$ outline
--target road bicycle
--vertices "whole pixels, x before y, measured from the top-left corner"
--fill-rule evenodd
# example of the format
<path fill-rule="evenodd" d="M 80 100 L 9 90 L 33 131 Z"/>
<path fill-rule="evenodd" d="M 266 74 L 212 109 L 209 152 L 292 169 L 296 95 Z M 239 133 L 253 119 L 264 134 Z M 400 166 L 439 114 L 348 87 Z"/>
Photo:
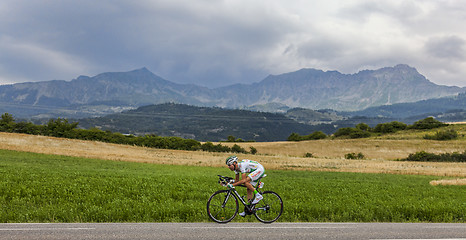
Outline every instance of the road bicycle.
<path fill-rule="evenodd" d="M 257 187 L 258 186 L 257 190 L 264 198 L 256 204 L 248 204 L 246 197 L 240 195 L 234 187 L 227 190 L 221 190 L 217 191 L 211 195 L 207 203 L 207 214 L 212 220 L 218 223 L 227 223 L 234 219 L 239 210 L 239 201 L 244 205 L 245 212 L 249 215 L 253 214 L 260 222 L 267 223 L 271 223 L 277 220 L 281 215 L 283 211 L 283 202 L 280 196 L 276 193 L 272 191 L 260 191 L 263 186 L 262 179 L 265 175 L 258 181 Z M 219 183 L 225 186 L 229 183 L 235 182 L 232 178 L 226 176 L 218 175 L 219 179 Z M 240 185 L 238 186 L 245 187 L 244 185 Z"/>

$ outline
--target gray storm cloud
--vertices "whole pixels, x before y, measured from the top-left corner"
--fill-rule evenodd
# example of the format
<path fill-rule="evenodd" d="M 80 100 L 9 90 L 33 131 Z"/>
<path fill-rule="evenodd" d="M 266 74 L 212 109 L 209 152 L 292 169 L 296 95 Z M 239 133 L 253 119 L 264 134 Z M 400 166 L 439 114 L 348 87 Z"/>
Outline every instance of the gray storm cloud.
<path fill-rule="evenodd" d="M 169 1 L 148 0 L 144 1 L 22 1 L 7 0 L 0 2 L 0 84 L 28 81 L 42 81 L 56 79 L 70 80 L 80 75 L 91 75 L 111 71 L 124 71 L 145 67 L 168 80 L 181 83 L 191 83 L 211 87 L 225 86 L 235 83 L 250 83 L 259 81 L 269 74 L 278 74 L 297 70 L 301 68 L 314 68 L 352 73 L 365 69 L 372 69 L 404 63 L 416 68 L 430 80 L 438 84 L 466 86 L 466 76 L 465 48 L 466 34 L 461 23 L 466 19 L 466 10 L 461 1 L 364 1 L 298 1 L 268 0 L 253 1 L 237 0 L 214 1 L 210 0 L 190 1 L 173 0 Z"/>

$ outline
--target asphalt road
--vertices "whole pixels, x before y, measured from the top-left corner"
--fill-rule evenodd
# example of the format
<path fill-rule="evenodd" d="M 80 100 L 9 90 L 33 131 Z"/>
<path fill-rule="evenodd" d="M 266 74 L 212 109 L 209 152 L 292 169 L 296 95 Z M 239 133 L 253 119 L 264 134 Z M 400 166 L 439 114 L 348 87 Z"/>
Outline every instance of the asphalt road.
<path fill-rule="evenodd" d="M 64 224 L 58 223 L 40 223 L 0 224 L 0 239 L 4 240 L 11 239 L 43 239 L 51 240 L 58 239 L 62 240 L 71 239 L 97 239 L 101 240 L 120 239 L 214 239 L 219 240 L 236 239 L 265 239 L 269 240 L 278 239 L 459 239 L 466 240 L 466 224 L 408 223 L 275 223 L 271 224 L 253 223 L 233 223 L 226 224 L 206 223 L 68 223 Z"/>

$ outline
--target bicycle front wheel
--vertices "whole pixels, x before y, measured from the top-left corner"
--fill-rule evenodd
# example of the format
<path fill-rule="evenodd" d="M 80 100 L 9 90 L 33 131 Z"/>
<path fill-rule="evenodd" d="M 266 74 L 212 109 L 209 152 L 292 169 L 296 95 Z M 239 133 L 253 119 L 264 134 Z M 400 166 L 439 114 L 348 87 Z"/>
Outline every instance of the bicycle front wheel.
<path fill-rule="evenodd" d="M 255 205 L 255 217 L 260 221 L 264 223 L 271 223 L 277 220 L 281 215 L 283 211 L 283 202 L 280 196 L 276 193 L 272 191 L 266 191 L 262 193 L 263 198 L 260 202 Z"/>
<path fill-rule="evenodd" d="M 209 199 L 207 203 L 207 213 L 210 218 L 214 221 L 220 223 L 226 223 L 231 221 L 236 215 L 239 207 L 238 200 L 235 195 L 230 192 L 232 191 L 226 190 L 219 190 L 212 195 Z"/>

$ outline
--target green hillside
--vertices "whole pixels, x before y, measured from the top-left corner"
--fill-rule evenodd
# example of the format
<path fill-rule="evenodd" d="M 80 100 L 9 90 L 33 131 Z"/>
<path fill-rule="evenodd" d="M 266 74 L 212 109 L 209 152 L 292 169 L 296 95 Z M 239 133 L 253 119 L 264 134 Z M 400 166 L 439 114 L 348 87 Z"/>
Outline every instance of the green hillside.
<path fill-rule="evenodd" d="M 176 136 L 203 141 L 226 141 L 228 136 L 233 136 L 244 140 L 265 141 L 269 141 L 286 140 L 289 135 L 293 132 L 304 134 L 315 131 L 317 129 L 329 133 L 335 130 L 332 125 L 319 125 L 313 126 L 299 123 L 280 114 L 218 108 L 198 107 L 180 104 L 170 103 L 146 106 L 118 114 L 114 114 L 99 118 L 85 119 L 79 120 L 79 126 L 85 128 L 96 127 L 106 130 L 128 134 L 140 135 L 147 134 L 155 134 L 161 136 Z"/>
<path fill-rule="evenodd" d="M 408 120 L 424 118 L 429 116 L 433 116 L 442 121 L 466 121 L 466 93 L 461 93 L 455 96 L 432 99 L 409 103 L 401 103 L 368 108 L 360 111 L 342 113 L 342 114 L 354 116 L 381 117 L 401 120 L 403 119 Z"/>

